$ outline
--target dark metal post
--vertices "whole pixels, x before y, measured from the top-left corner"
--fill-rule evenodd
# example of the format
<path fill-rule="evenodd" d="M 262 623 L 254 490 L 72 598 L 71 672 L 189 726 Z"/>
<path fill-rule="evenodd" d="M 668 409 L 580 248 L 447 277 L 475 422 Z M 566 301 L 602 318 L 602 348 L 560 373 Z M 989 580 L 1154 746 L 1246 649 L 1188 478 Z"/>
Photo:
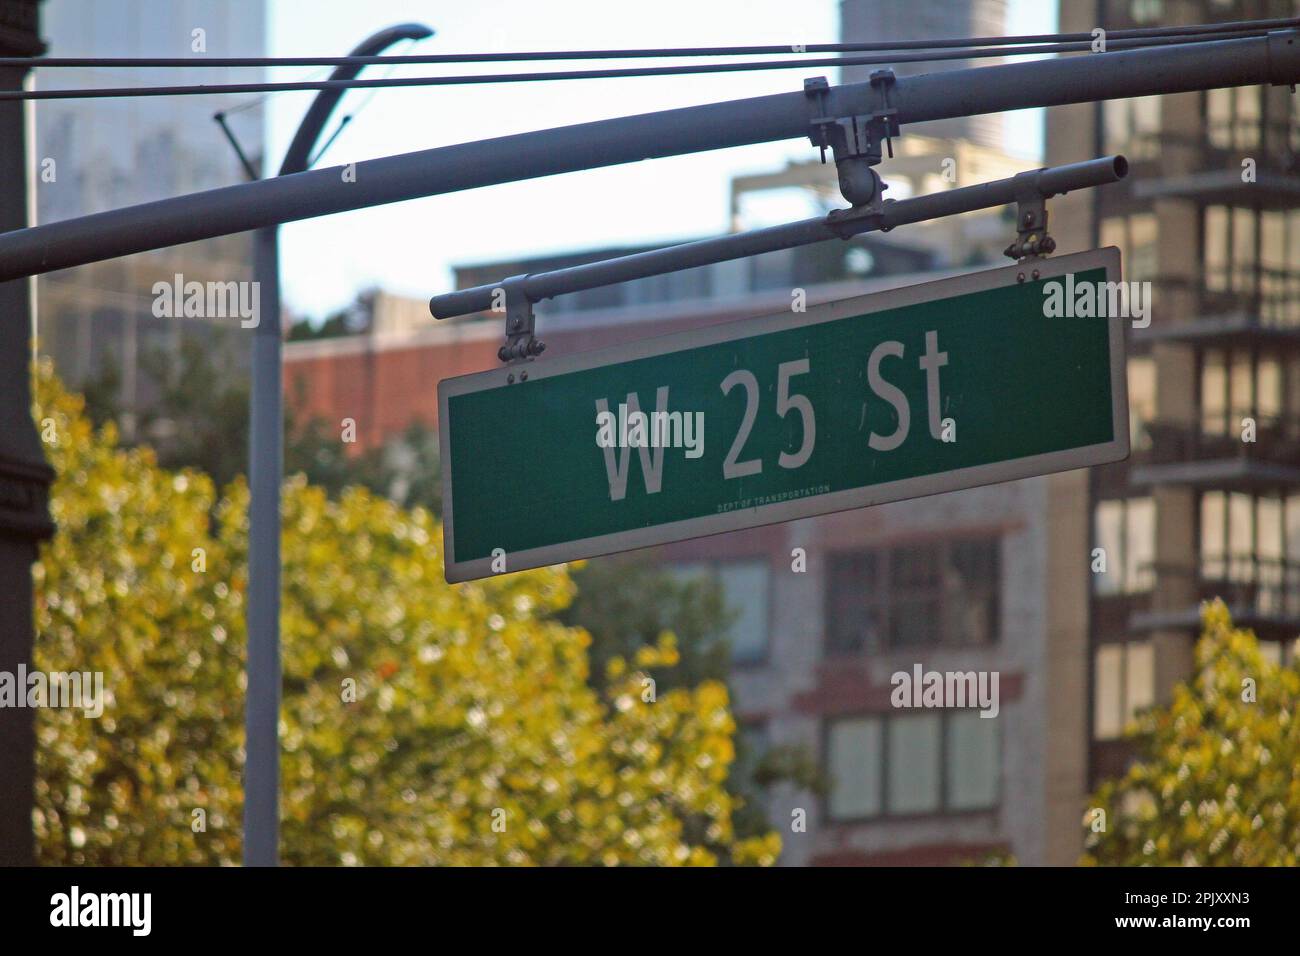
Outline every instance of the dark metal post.
<path fill-rule="evenodd" d="M 31 568 L 38 542 L 54 533 L 48 512 L 48 489 L 54 475 L 46 462 L 31 416 L 30 376 L 32 322 L 30 280 L 21 278 L 0 283 L 0 671 L 17 676 L 18 666 L 33 667 L 33 592 Z M 0 707 L 0 865 L 30 865 L 35 862 L 32 817 L 35 778 L 33 710 L 23 707 Z M 25 110 L 21 101 L 0 102 L 0 230 L 22 230 L 28 223 Z M 0 56 L 34 56 L 45 52 L 39 37 L 38 0 L 0 0 Z M 19 68 L 0 68 L 0 89 L 21 90 L 27 70 Z"/>

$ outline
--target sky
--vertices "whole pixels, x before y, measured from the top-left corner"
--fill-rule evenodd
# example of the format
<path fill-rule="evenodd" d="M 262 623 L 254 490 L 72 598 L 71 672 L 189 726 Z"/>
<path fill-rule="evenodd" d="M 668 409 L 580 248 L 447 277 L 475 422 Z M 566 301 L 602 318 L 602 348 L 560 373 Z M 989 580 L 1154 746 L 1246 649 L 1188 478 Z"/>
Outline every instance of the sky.
<path fill-rule="evenodd" d="M 374 286 L 421 299 L 450 289 L 454 265 L 612 245 L 692 239 L 728 231 L 729 180 L 738 175 L 769 171 L 817 155 L 807 140 L 801 139 L 650 161 L 432 197 L 288 224 L 281 229 L 281 263 L 285 304 L 292 313 L 318 320 L 350 303 L 358 291 Z M 657 0 L 652 4 L 583 0 L 476 0 L 446 4 L 430 0 L 270 0 L 269 55 L 343 55 L 370 33 L 401 22 L 422 22 L 437 31 L 430 40 L 390 48 L 389 53 L 481 52 L 837 42 L 837 0 Z M 805 76 L 826 75 L 835 84 L 836 70 L 812 68 L 732 74 L 350 91 L 337 108 L 327 136 L 342 115 L 354 116 L 317 164 L 328 166 L 559 125 L 801 89 Z M 270 97 L 266 146 L 278 165 L 314 93 L 281 93 Z M 1011 33 L 1053 32 L 1056 5 L 1042 0 L 1009 0 Z M 1041 111 L 1025 111 L 1008 121 L 1009 146 L 1033 167 L 1041 152 Z M 369 68 L 363 77 L 424 75 L 536 69 L 535 63 Z M 276 68 L 273 79 L 322 77 L 329 68 Z M 581 68 L 565 62 L 539 68 Z"/>

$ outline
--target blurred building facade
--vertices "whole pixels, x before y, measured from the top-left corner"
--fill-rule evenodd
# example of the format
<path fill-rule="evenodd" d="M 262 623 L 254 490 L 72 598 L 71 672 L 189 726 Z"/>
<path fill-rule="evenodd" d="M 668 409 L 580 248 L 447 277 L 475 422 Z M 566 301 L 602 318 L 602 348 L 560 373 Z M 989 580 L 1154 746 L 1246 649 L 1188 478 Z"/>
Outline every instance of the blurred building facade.
<path fill-rule="evenodd" d="M 250 333 L 240 334 L 239 320 L 156 316 L 154 283 L 251 281 L 251 236 L 231 235 L 50 273 L 37 279 L 37 343 L 69 384 L 96 392 L 120 410 L 124 433 L 132 439 L 136 414 L 158 400 L 160 384 L 156 371 L 174 358 L 184 339 L 192 339 L 229 374 L 246 374 Z M 259 100 L 188 96 L 36 101 L 31 169 L 36 223 L 50 222 L 245 181 L 242 166 L 212 117 L 223 108 L 234 133 L 257 169 L 263 150 L 263 109 Z M 48 0 L 44 7 L 44 31 L 51 56 L 192 56 L 197 67 L 115 70 L 102 68 L 45 69 L 38 73 L 36 88 L 257 81 L 263 71 L 198 67 L 206 56 L 263 55 L 266 49 L 266 0 L 123 0 L 113 3 L 87 3 L 82 0 Z"/>
<path fill-rule="evenodd" d="M 1293 660 L 1300 627 L 1300 174 L 1297 99 L 1284 88 L 1252 87 L 1065 107 L 1047 115 L 1048 163 L 1118 152 L 1129 157 L 1132 172 L 1124 183 L 1058 200 L 1052 228 L 1063 252 L 1109 244 L 1122 248 L 1126 280 L 1152 282 L 1151 325 L 1130 334 L 1129 391 L 1134 450 L 1130 460 L 1057 480 L 1075 484 L 1089 515 L 1071 550 L 1105 549 L 1107 572 L 1074 579 L 1073 588 L 1088 584 L 1087 612 L 1062 635 L 1069 647 L 1086 647 L 1088 720 L 1085 760 L 1089 785 L 1123 770 L 1133 754 L 1121 731 L 1138 709 L 1168 699 L 1175 684 L 1191 675 L 1200 601 L 1220 595 L 1238 623 L 1255 629 L 1267 656 Z M 1278 0 L 1104 0 L 1060 5 L 1060 29 L 1069 32 L 1294 16 L 1295 4 Z"/>

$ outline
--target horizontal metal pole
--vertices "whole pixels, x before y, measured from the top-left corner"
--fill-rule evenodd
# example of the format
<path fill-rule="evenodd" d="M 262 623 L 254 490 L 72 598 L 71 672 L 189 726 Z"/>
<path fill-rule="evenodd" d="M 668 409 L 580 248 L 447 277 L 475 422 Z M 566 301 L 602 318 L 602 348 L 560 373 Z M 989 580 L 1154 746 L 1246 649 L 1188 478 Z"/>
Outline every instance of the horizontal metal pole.
<path fill-rule="evenodd" d="M 684 244 L 521 277 L 521 290 L 532 302 L 599 287 L 849 236 L 976 210 L 1004 205 L 1035 194 L 1046 198 L 1074 190 L 1117 182 L 1127 174 L 1127 162 L 1123 156 L 1112 156 L 1068 165 L 1034 170 L 996 181 L 899 201 L 887 201 L 878 213 L 843 219 L 833 215 Z M 503 287 L 499 282 L 432 297 L 429 306 L 434 317 L 440 319 L 492 309 L 494 295 Z"/>
<path fill-rule="evenodd" d="M 642 160 L 800 137 L 809 134 L 810 102 L 801 91 L 604 120 L 357 162 L 352 176 L 336 166 L 217 189 L 0 234 L 0 281 L 261 227 L 426 196 Z M 901 124 L 1009 110 L 1232 86 L 1300 83 L 1300 33 L 1290 29 L 1265 36 L 1051 59 L 898 78 L 890 94 Z M 850 84 L 828 89 L 821 100 L 825 116 L 846 117 L 871 113 L 879 98 L 869 84 Z"/>

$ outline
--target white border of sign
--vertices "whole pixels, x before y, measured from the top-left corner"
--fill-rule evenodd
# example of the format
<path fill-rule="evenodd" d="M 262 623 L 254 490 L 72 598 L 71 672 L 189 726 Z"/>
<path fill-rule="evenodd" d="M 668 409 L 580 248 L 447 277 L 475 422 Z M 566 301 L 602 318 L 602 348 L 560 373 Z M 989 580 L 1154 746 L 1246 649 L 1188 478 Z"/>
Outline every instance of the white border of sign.
<path fill-rule="evenodd" d="M 491 556 L 459 563 L 454 556 L 454 518 L 448 398 L 507 385 L 507 376 L 527 370 L 530 381 L 592 368 L 932 301 L 989 290 L 1017 283 L 1019 275 L 1037 271 L 1041 280 L 1104 267 L 1108 282 L 1120 282 L 1120 255 L 1117 247 L 1106 248 L 974 273 L 814 306 L 803 313 L 784 312 L 656 337 L 617 346 L 447 379 L 438 383 L 439 435 L 443 486 L 445 575 L 451 584 L 492 575 Z M 571 541 L 506 554 L 506 570 L 511 572 L 737 530 L 1117 461 L 1129 455 L 1129 432 L 1126 378 L 1126 319 L 1110 315 L 1109 329 L 1114 440 L 1106 443 L 977 466 L 832 493 Z M 989 317 L 990 334 L 996 334 L 995 317 Z M 521 488 L 526 489 L 527 477 L 521 474 Z"/>

